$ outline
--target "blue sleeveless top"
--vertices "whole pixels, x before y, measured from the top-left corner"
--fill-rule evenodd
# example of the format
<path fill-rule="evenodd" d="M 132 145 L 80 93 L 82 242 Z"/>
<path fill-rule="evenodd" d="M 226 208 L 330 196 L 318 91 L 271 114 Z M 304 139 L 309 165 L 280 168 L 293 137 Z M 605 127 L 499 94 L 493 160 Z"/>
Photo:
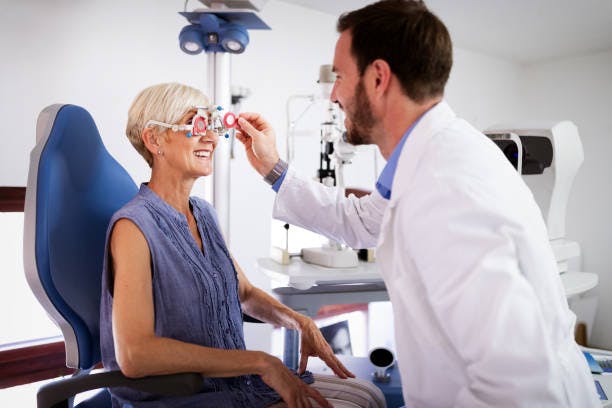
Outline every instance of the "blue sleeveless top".
<path fill-rule="evenodd" d="M 102 283 L 100 335 L 102 359 L 105 369 L 118 370 L 114 347 L 111 321 L 113 288 L 112 265 L 108 252 L 110 233 L 116 221 L 123 218 L 129 219 L 137 225 L 146 238 L 151 256 L 152 279 L 156 335 L 204 346 L 225 349 L 245 349 L 242 315 L 238 294 L 238 283 L 237 274 L 222 236 L 218 227 L 214 208 L 202 199 L 191 197 L 190 203 L 203 244 L 203 252 L 198 246 L 190 231 L 186 218 L 143 184 L 135 198 L 112 216 L 107 232 L 106 247 Z M 227 378 L 215 378 L 203 377 L 202 393 L 183 397 L 164 397 L 121 387 L 110 389 L 114 407 L 154 408 L 161 407 L 246 407 L 266 407 L 280 400 L 279 395 L 255 375 Z"/>

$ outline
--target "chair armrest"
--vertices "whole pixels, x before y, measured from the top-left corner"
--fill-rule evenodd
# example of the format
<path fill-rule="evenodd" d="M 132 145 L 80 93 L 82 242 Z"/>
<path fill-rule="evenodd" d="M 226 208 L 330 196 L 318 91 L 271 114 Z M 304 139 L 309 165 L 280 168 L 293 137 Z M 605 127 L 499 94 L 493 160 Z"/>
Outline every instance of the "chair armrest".
<path fill-rule="evenodd" d="M 37 408 L 53 408 L 68 407 L 68 401 L 72 396 L 85 391 L 109 387 L 128 387 L 141 391 L 170 396 L 177 396 L 194 394 L 201 390 L 203 382 L 201 374 L 193 373 L 184 373 L 146 377 L 134 379 L 126 377 L 119 371 L 110 371 L 79 376 L 75 376 L 49 383 L 40 388 L 37 394 Z"/>

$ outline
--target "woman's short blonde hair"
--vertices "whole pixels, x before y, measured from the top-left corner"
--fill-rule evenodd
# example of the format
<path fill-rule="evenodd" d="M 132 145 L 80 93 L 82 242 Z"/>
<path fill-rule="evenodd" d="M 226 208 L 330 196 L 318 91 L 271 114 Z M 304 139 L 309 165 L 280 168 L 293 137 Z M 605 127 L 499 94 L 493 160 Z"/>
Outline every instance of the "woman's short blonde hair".
<path fill-rule="evenodd" d="M 153 163 L 153 157 L 144 144 L 142 134 L 145 125 L 150 119 L 170 124 L 175 124 L 190 110 L 195 106 L 205 106 L 209 104 L 208 99 L 200 90 L 189 86 L 177 83 L 163 83 L 148 87 L 140 92 L 132 104 L 128 112 L 128 119 L 126 129 L 126 135 L 134 147 L 144 158 L 151 168 Z M 167 129 L 156 125 L 157 131 L 162 131 Z"/>

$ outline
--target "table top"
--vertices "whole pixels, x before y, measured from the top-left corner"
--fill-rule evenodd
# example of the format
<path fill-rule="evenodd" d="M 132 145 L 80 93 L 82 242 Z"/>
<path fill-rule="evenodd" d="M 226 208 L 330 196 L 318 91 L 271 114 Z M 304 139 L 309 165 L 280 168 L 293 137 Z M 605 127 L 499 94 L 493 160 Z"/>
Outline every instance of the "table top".
<path fill-rule="evenodd" d="M 598 275 L 594 273 L 582 272 L 565 272 L 560 275 L 565 291 L 567 298 L 575 296 L 585 292 L 597 286 L 598 282 Z"/>
<path fill-rule="evenodd" d="M 298 289 L 305 290 L 317 285 L 345 284 L 346 283 L 359 283 L 382 282 L 382 278 L 378 271 L 376 263 L 360 261 L 357 267 L 347 268 L 329 268 L 304 262 L 301 258 L 292 258 L 289 265 L 283 265 L 274 261 L 270 258 L 261 258 L 257 260 L 258 268 L 264 272 L 276 285 L 291 287 Z"/>
<path fill-rule="evenodd" d="M 259 258 L 257 262 L 258 268 L 266 274 L 273 282 L 274 286 L 290 287 L 305 291 L 316 285 L 325 285 L 382 282 L 382 278 L 375 262 L 369 262 L 359 261 L 358 267 L 348 268 L 329 268 L 307 263 L 300 258 L 291 258 L 289 265 L 282 265 L 269 258 Z M 594 273 L 582 272 L 565 272 L 560 275 L 567 297 L 575 296 L 594 288 L 598 283 L 598 275 Z"/>

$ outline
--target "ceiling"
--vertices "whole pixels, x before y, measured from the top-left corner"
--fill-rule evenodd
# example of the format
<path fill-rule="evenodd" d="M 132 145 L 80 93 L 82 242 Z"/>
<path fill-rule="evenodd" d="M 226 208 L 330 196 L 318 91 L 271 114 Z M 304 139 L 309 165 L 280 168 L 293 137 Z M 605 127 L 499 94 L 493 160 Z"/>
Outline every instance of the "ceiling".
<path fill-rule="evenodd" d="M 426 4 L 448 27 L 455 46 L 466 49 L 522 63 L 531 63 L 547 60 L 588 54 L 612 49 L 612 0 L 425 0 Z M 283 0 L 283 1 L 337 16 L 346 11 L 352 10 L 373 2 L 369 0 Z"/>

